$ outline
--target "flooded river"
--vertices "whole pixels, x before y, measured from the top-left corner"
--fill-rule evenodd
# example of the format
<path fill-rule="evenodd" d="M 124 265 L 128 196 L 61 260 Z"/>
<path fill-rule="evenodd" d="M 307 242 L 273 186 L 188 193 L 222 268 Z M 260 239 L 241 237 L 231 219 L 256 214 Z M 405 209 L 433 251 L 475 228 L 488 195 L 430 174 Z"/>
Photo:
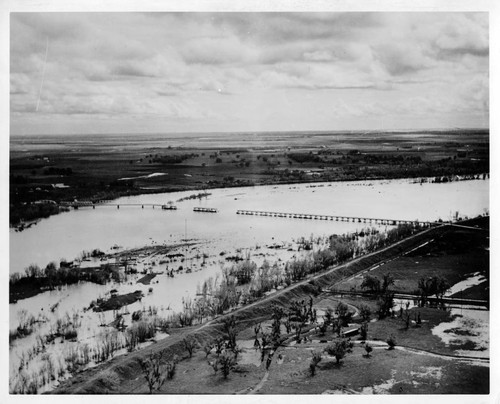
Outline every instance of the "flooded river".
<path fill-rule="evenodd" d="M 102 285 L 88 284 L 74 285 L 45 293 L 9 305 L 10 313 L 9 324 L 11 331 L 18 325 L 20 315 L 25 312 L 47 319 L 35 335 L 42 335 L 59 319 L 66 315 L 77 315 L 82 323 L 78 337 L 79 343 L 92 340 L 101 330 L 100 323 L 110 324 L 114 314 L 107 312 L 104 319 L 91 311 L 84 311 L 92 301 L 107 294 L 114 288 L 124 293 L 142 290 L 146 296 L 129 307 L 130 312 L 155 306 L 163 317 L 182 308 L 182 298 L 194 297 L 198 285 L 211 276 L 216 276 L 227 263 L 221 254 L 249 256 L 260 265 L 264 259 L 284 265 L 285 260 L 300 255 L 295 241 L 301 237 L 319 237 L 356 231 L 373 225 L 360 223 L 248 216 L 235 214 L 238 209 L 299 213 L 426 221 L 449 220 L 458 212 L 460 216 L 477 216 L 489 209 L 489 180 L 462 181 L 440 184 L 425 183 L 418 184 L 408 180 L 305 184 L 207 190 L 209 197 L 179 201 L 200 191 L 195 191 L 128 197 L 112 201 L 121 206 L 100 206 L 70 211 L 41 221 L 36 225 L 21 232 L 10 230 L 10 273 L 23 272 L 28 265 L 35 263 L 42 268 L 51 261 L 59 262 L 63 257 L 69 261 L 78 257 L 82 250 L 100 249 L 109 253 L 114 245 L 127 248 L 160 245 L 176 245 L 187 238 L 194 245 L 176 250 L 186 256 L 193 271 L 173 277 L 158 275 L 150 286 L 136 283 L 139 274 L 126 283 Z M 10 355 L 11 376 L 15 374 L 21 357 L 25 351 L 36 343 L 36 336 L 15 340 L 11 346 Z M 128 204 L 165 204 L 170 201 L 177 205 L 178 210 L 162 210 L 158 207 L 125 206 Z M 150 268 L 155 258 L 147 255 L 136 262 L 138 269 Z M 219 213 L 205 213 L 193 212 L 193 208 L 198 206 L 216 208 Z M 174 265 L 156 262 L 153 271 L 161 272 Z M 67 342 L 50 355 L 66 355 Z M 284 247 L 278 250 L 265 247 L 278 244 Z M 379 226 L 382 231 L 387 226 Z"/>
<path fill-rule="evenodd" d="M 160 243 L 174 244 L 186 236 L 190 239 L 217 241 L 221 250 L 236 247 L 248 248 L 260 244 L 290 240 L 296 237 L 350 232 L 368 226 L 361 223 L 353 223 L 246 216 L 236 215 L 237 209 L 262 210 L 284 212 L 322 214 L 429 221 L 450 220 L 457 211 L 463 216 L 477 216 L 489 208 L 489 180 L 462 181 L 440 184 L 425 183 L 421 185 L 406 180 L 306 184 L 208 190 L 208 198 L 175 202 L 179 199 L 197 193 L 192 191 L 165 194 L 145 195 L 117 199 L 115 203 L 166 203 L 173 200 L 179 208 L 175 211 L 163 211 L 159 209 L 120 206 L 120 208 L 99 206 L 95 209 L 85 208 L 51 217 L 22 232 L 10 231 L 10 272 L 23 272 L 28 265 L 35 263 L 42 267 L 51 261 L 59 261 L 62 257 L 72 261 L 81 251 L 97 248 L 107 252 L 114 244 L 128 248 Z M 195 206 L 215 207 L 220 211 L 216 214 L 192 212 Z"/>

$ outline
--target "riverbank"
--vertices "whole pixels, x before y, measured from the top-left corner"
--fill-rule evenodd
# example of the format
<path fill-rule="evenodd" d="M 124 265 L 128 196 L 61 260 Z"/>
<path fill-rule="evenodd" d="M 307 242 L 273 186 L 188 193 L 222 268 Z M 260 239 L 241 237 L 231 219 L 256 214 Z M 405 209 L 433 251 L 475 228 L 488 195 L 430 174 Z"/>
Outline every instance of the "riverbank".
<path fill-rule="evenodd" d="M 322 297 L 318 295 L 318 291 L 328 288 L 347 278 L 400 256 L 424 244 L 450 229 L 447 225 L 427 230 L 403 240 L 381 250 L 356 259 L 317 275 L 312 276 L 285 289 L 274 293 L 258 301 L 233 311 L 199 326 L 176 329 L 172 329 L 170 337 L 153 345 L 145 351 L 136 351 L 124 357 L 117 357 L 106 363 L 95 368 L 86 370 L 65 382 L 54 392 L 59 393 L 134 393 L 145 392 L 145 382 L 139 377 L 141 373 L 139 360 L 147 357 L 150 352 L 163 352 L 170 358 L 174 353 L 182 359 L 181 364 L 189 365 L 191 359 L 187 356 L 182 340 L 188 335 L 192 335 L 200 341 L 207 341 L 221 335 L 223 320 L 229 316 L 233 316 L 238 332 L 243 333 L 254 325 L 264 321 L 268 321 L 272 313 L 272 306 L 288 307 L 291 301 L 314 298 L 315 302 Z M 215 392 L 213 383 L 203 391 L 193 390 L 184 385 L 181 390 L 170 390 L 166 382 L 164 393 L 175 392 Z M 202 386 L 207 386 L 206 379 L 196 381 L 200 374 L 192 375 L 190 385 L 196 384 Z M 463 387 L 457 390 L 450 389 L 456 393 L 473 392 Z M 417 392 L 422 393 L 431 392 L 420 387 Z M 275 390 L 271 391 L 264 390 L 269 393 L 281 391 L 287 393 L 292 391 Z M 473 368 L 469 367 L 465 374 L 470 375 Z M 486 387 L 483 383 L 479 389 L 484 392 Z M 398 363 L 402 363 L 401 357 L 397 357 Z M 389 361 L 386 366 L 390 366 L 394 362 Z M 473 221 L 465 225 L 475 225 Z M 306 382 L 305 381 L 301 376 L 299 381 Z M 228 392 L 226 383 L 224 392 Z M 447 388 L 446 392 L 452 392 Z M 441 390 L 431 390 L 437 392 Z"/>
<path fill-rule="evenodd" d="M 133 137 L 95 138 L 91 142 L 85 137 L 57 137 L 58 149 L 48 150 L 37 139 L 23 138 L 21 144 L 11 137 L 10 182 L 10 224 L 16 226 L 22 222 L 58 213 L 57 203 L 62 201 L 115 199 L 119 197 L 145 194 L 261 185 L 408 178 L 434 177 L 439 181 L 451 181 L 459 176 L 470 178 L 489 176 L 489 131 L 437 132 L 417 133 L 411 138 L 402 134 L 390 133 L 378 133 L 368 140 L 364 133 L 321 135 L 319 144 L 317 133 L 282 133 L 278 140 L 262 136 L 258 140 L 220 135 L 219 142 L 208 145 L 193 135 L 183 140 L 142 137 L 140 143 L 135 142 Z M 469 150 L 464 156 L 458 150 L 466 135 Z"/>

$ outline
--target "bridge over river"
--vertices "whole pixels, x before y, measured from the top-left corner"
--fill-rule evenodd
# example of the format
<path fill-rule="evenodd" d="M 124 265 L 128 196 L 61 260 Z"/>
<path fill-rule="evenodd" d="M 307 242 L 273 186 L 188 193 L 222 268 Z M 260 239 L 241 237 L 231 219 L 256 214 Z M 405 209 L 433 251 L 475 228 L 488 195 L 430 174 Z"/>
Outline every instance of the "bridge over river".
<path fill-rule="evenodd" d="M 438 222 L 421 221 L 417 220 L 397 219 L 365 217 L 337 215 L 329 215 L 309 213 L 296 213 L 254 210 L 240 210 L 236 210 L 236 214 L 241 215 L 263 216 L 268 217 L 311 220 L 341 221 L 345 222 L 377 224 L 384 225 L 392 225 L 407 224 L 426 227 L 439 224 Z M 177 210 L 176 206 L 168 204 L 156 203 L 118 203 L 106 200 L 101 200 L 97 201 L 85 201 L 61 202 L 61 206 L 73 207 L 75 210 L 84 207 L 91 207 L 95 209 L 96 206 L 113 207 L 120 208 L 120 206 L 125 207 L 140 207 L 143 209 L 146 207 L 159 208 L 165 210 Z M 195 208 L 194 211 L 206 211 L 217 212 L 216 208 Z"/>
<path fill-rule="evenodd" d="M 152 207 L 153 209 L 156 207 L 160 208 L 165 207 L 165 209 L 171 210 L 169 204 L 157 203 L 119 203 L 113 202 L 109 200 L 100 200 L 96 201 L 84 201 L 62 202 L 61 201 L 60 206 L 71 207 L 75 209 L 86 207 L 91 207 L 95 209 L 96 206 L 111 207 L 120 208 L 120 206 L 127 207 L 139 207 L 143 208 L 148 207 Z"/>
<path fill-rule="evenodd" d="M 270 217 L 287 218 L 297 219 L 318 220 L 343 221 L 347 222 L 370 223 L 388 225 L 410 224 L 413 225 L 429 226 L 438 223 L 434 222 L 420 221 L 416 220 L 396 219 L 373 218 L 352 216 L 328 215 L 320 214 L 298 213 L 273 212 L 269 211 L 243 210 L 239 210 L 235 213 L 242 215 L 266 216 Z"/>

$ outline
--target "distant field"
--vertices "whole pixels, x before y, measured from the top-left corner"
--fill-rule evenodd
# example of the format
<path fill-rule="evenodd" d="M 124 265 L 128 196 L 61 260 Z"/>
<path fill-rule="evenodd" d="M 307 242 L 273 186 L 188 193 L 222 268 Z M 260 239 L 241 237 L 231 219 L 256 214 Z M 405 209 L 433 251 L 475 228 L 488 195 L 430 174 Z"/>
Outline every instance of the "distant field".
<path fill-rule="evenodd" d="M 223 134 L 67 136 L 31 136 L 13 137 L 10 141 L 10 216 L 12 224 L 56 213 L 57 209 L 28 204 L 40 200 L 66 201 L 75 199 L 91 199 L 114 198 L 124 195 L 194 189 L 319 181 L 334 181 L 391 178 L 448 177 L 455 175 L 475 175 L 489 172 L 489 130 L 470 131 L 391 133 L 375 132 L 315 132 Z M 153 173 L 163 173 L 167 175 L 144 178 Z"/>

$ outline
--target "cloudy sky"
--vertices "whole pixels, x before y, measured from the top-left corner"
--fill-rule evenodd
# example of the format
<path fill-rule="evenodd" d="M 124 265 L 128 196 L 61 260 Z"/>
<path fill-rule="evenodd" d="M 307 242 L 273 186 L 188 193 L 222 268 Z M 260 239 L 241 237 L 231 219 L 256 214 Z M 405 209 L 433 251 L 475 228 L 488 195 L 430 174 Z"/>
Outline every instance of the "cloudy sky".
<path fill-rule="evenodd" d="M 229 131 L 403 129 L 473 127 L 489 127 L 489 70 L 488 13 L 186 13 L 12 13 L 10 23 L 10 104 L 11 134 L 212 132 Z"/>

